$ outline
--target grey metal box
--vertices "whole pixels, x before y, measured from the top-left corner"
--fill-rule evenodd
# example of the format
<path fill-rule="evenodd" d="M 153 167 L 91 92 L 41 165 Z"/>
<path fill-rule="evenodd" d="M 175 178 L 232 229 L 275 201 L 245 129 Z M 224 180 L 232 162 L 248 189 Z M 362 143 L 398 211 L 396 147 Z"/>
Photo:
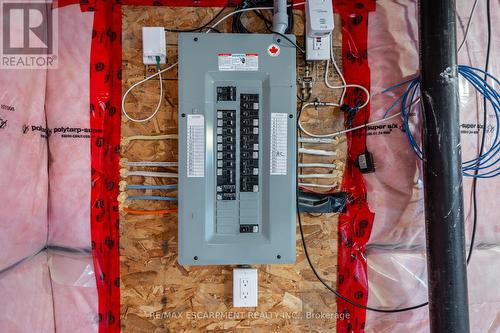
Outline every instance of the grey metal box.
<path fill-rule="evenodd" d="M 292 44 L 281 37 L 270 34 L 254 34 L 184 33 L 179 36 L 179 263 L 190 265 L 295 263 L 296 226 L 296 51 Z M 287 35 L 292 40 L 296 39 L 293 35 Z"/>

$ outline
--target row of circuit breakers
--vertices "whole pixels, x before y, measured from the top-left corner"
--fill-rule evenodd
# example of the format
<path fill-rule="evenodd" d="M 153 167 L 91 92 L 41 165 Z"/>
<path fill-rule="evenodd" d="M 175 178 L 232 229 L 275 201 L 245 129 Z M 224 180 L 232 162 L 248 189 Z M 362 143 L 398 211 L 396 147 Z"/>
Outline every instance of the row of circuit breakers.
<path fill-rule="evenodd" d="M 296 54 L 294 46 L 284 39 L 272 34 L 210 34 L 187 33 L 179 35 L 179 263 L 191 265 L 289 263 L 295 262 L 296 163 Z"/>

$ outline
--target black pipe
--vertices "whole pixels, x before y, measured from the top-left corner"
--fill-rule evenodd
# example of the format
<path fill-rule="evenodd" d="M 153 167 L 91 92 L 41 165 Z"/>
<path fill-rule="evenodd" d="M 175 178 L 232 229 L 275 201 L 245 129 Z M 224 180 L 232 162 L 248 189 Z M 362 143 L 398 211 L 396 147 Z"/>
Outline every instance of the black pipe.
<path fill-rule="evenodd" d="M 427 237 L 427 259 L 430 327 L 432 333 L 469 333 L 467 280 L 464 224 L 461 157 L 456 40 L 456 7 L 455 0 L 420 0 L 419 12 L 420 30 L 420 48 L 421 94 L 424 116 L 423 137 L 425 204 L 425 221 Z"/>

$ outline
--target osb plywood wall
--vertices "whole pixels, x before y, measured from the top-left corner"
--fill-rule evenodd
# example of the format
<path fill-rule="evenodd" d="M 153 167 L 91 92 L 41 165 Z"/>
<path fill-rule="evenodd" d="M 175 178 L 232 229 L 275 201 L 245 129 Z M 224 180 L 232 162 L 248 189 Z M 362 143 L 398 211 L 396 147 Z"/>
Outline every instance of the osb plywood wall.
<path fill-rule="evenodd" d="M 232 309 L 232 266 L 185 267 L 177 263 L 177 218 L 175 214 L 156 216 L 139 216 L 127 214 L 122 216 L 120 221 L 121 281 L 121 318 L 123 332 L 335 332 L 336 299 L 316 280 L 307 263 L 297 230 L 297 257 L 295 265 L 259 265 L 259 306 L 254 309 Z M 174 29 L 187 29 L 201 25 L 213 16 L 220 8 L 123 7 L 123 91 L 155 69 L 142 65 L 142 42 L 141 27 L 146 26 L 161 26 Z M 303 218 L 306 241 L 313 261 L 324 278 L 336 285 L 337 217 L 334 213 L 314 217 L 304 213 Z M 165 90 L 163 103 L 157 116 L 149 122 L 137 124 L 122 118 L 122 136 L 172 134 L 177 133 L 177 70 L 173 69 L 163 75 Z M 130 161 L 177 161 L 177 140 L 163 140 L 159 141 L 136 141 L 122 146 L 122 155 Z M 126 107 L 135 117 L 145 117 L 153 111 L 159 96 L 158 80 L 150 80 L 128 96 Z M 328 108 L 317 110 L 311 108 L 304 111 L 303 118 L 308 128 L 319 132 L 342 128 L 339 112 Z M 324 63 L 312 67 L 315 80 L 313 94 L 324 101 L 338 101 L 339 93 L 326 88 L 323 83 Z M 339 177 L 332 181 L 340 184 L 346 147 L 345 137 L 339 137 L 335 144 L 322 147 L 339 152 L 334 162 L 339 165 Z M 126 203 L 130 209 L 152 209 L 175 208 L 175 204 L 162 202 L 136 201 Z M 128 184 L 176 184 L 174 179 L 139 177 L 127 177 Z M 177 33 L 167 33 L 169 63 L 175 63 L 177 55 Z M 295 11 L 295 31 L 299 44 L 303 44 L 303 12 Z M 176 195 L 175 191 L 128 191 L 128 195 Z M 264 27 L 250 13 L 246 23 L 256 31 L 263 31 Z M 304 73 L 304 61 L 298 56 L 298 76 Z M 330 73 L 331 83 L 340 83 L 337 75 Z M 230 20 L 218 29 L 229 32 Z M 340 43 L 340 35 L 335 35 L 336 51 Z M 149 168 L 150 171 L 170 171 L 164 168 Z"/>

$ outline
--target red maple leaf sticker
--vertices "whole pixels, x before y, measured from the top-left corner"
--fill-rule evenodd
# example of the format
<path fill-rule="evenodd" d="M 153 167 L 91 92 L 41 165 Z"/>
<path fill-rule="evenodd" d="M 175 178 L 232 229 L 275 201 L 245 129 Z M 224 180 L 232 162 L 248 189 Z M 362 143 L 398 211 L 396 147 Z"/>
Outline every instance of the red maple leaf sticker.
<path fill-rule="evenodd" d="M 280 53 L 280 49 L 277 45 L 273 44 L 268 47 L 268 53 L 269 55 L 274 57 L 278 55 Z"/>

